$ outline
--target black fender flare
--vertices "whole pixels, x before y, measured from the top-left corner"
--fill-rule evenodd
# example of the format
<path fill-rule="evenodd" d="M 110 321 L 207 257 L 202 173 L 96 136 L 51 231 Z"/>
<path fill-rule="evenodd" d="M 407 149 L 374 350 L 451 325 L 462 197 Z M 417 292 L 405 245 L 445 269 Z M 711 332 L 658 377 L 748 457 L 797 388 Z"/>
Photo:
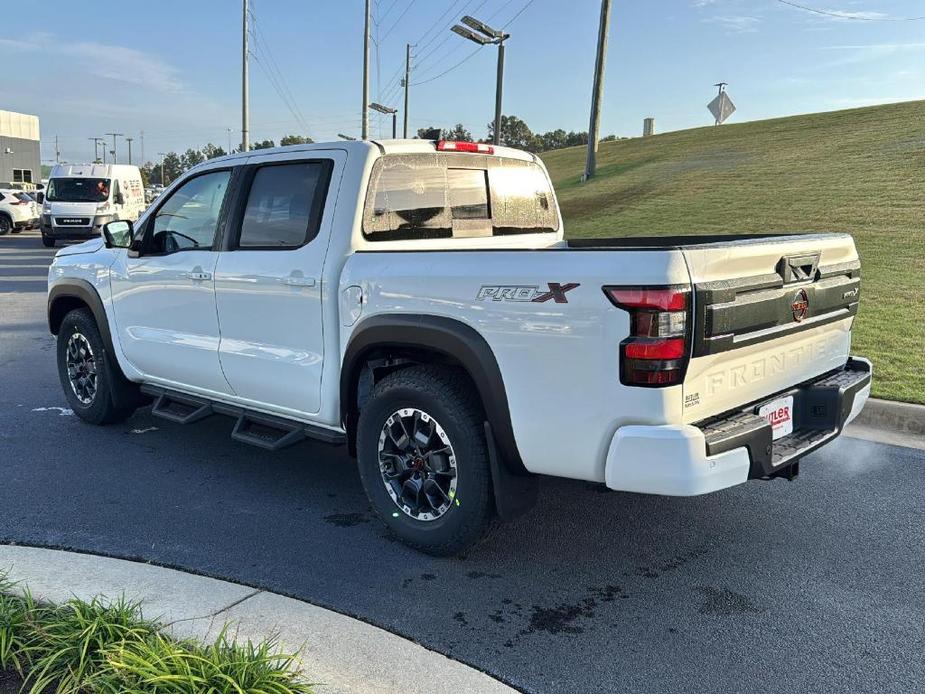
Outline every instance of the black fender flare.
<path fill-rule="evenodd" d="M 88 307 L 94 318 L 104 344 L 104 355 L 105 363 L 113 377 L 113 400 L 117 407 L 135 408 L 144 402 L 138 387 L 127 379 L 118 362 L 115 351 L 109 323 L 102 300 L 96 290 L 90 282 L 76 278 L 63 278 L 57 281 L 48 293 L 47 308 L 49 330 L 53 335 L 57 335 L 64 317 L 73 308 L 75 299 Z"/>
<path fill-rule="evenodd" d="M 369 317 L 361 322 L 354 331 L 346 349 L 341 371 L 340 388 L 341 419 L 349 433 L 362 367 L 368 354 L 374 350 L 388 347 L 425 349 L 445 355 L 457 362 L 467 371 L 480 396 L 497 450 L 506 470 L 515 476 L 531 475 L 524 465 L 516 444 L 504 382 L 495 355 L 486 341 L 474 328 L 458 320 L 441 316 L 408 314 L 388 314 Z"/>

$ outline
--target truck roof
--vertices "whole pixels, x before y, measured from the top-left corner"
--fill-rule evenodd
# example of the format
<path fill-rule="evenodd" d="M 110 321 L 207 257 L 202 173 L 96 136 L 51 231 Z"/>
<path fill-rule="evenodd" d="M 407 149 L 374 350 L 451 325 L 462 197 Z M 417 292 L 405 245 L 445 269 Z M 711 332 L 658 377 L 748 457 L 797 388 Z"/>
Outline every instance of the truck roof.
<path fill-rule="evenodd" d="M 295 145 L 240 152 L 208 160 L 209 164 L 221 161 L 231 163 L 250 156 L 299 151 L 340 149 L 359 156 L 366 156 L 372 151 L 381 154 L 435 153 L 436 149 L 435 140 L 410 139 L 378 139 L 365 141 L 355 140 L 342 140 Z M 522 150 L 501 146 L 494 146 L 494 155 L 528 161 L 535 161 L 535 156 Z"/>

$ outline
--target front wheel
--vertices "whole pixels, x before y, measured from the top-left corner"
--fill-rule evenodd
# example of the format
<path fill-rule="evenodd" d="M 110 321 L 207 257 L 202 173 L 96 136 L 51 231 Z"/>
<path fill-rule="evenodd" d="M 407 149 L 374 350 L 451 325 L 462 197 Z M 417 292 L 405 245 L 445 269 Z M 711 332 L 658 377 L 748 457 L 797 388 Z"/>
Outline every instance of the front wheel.
<path fill-rule="evenodd" d="M 13 226 L 11 220 L 7 217 L 3 215 L 0 215 L 0 236 L 4 235 L 10 232 Z"/>
<path fill-rule="evenodd" d="M 494 515 L 490 467 L 480 403 L 467 377 L 456 369 L 433 366 L 414 366 L 393 373 L 378 382 L 360 414 L 357 437 L 359 469 L 363 484 L 373 508 L 393 533 L 408 545 L 430 554 L 445 556 L 456 555 L 478 542 L 490 528 Z"/>
<path fill-rule="evenodd" d="M 42 234 L 42 242 L 45 247 L 50 248 L 54 247 L 56 242 L 55 239 L 44 234 Z"/>
<path fill-rule="evenodd" d="M 92 313 L 86 309 L 77 309 L 68 313 L 63 320 L 57 336 L 57 356 L 59 376 L 67 401 L 73 411 L 82 419 L 93 424 L 111 424 L 122 420 L 131 414 L 134 408 L 120 407 L 116 405 L 116 389 L 121 386 L 117 381 L 121 376 L 115 374 L 109 363 L 110 356 L 106 353 L 103 341 Z"/>

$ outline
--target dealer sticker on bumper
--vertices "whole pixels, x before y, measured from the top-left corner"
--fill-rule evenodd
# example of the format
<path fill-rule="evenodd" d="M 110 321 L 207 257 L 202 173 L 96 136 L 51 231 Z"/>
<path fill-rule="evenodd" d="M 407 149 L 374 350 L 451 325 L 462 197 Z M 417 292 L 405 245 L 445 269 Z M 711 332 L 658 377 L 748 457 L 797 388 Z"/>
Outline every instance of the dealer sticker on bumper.
<path fill-rule="evenodd" d="M 767 403 L 758 409 L 758 415 L 766 419 L 772 427 L 772 440 L 776 440 L 793 432 L 793 406 L 794 400 L 793 396 L 787 396 Z"/>

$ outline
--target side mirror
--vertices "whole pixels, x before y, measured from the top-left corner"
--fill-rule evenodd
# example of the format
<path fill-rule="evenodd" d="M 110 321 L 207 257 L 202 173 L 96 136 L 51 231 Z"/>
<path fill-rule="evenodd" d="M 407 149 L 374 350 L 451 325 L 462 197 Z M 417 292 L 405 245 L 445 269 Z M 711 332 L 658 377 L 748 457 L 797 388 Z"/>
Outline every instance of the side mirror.
<path fill-rule="evenodd" d="M 120 192 L 121 193 L 116 193 L 114 197 L 114 203 L 120 205 L 124 204 L 124 197 L 122 193 Z"/>
<path fill-rule="evenodd" d="M 39 204 L 43 204 L 44 202 L 44 193 L 42 192 L 37 192 L 36 195 L 36 200 Z"/>
<path fill-rule="evenodd" d="M 134 229 L 131 221 L 125 220 L 116 220 L 108 223 L 103 226 L 103 234 L 108 248 L 129 248 L 132 244 L 134 237 Z"/>

